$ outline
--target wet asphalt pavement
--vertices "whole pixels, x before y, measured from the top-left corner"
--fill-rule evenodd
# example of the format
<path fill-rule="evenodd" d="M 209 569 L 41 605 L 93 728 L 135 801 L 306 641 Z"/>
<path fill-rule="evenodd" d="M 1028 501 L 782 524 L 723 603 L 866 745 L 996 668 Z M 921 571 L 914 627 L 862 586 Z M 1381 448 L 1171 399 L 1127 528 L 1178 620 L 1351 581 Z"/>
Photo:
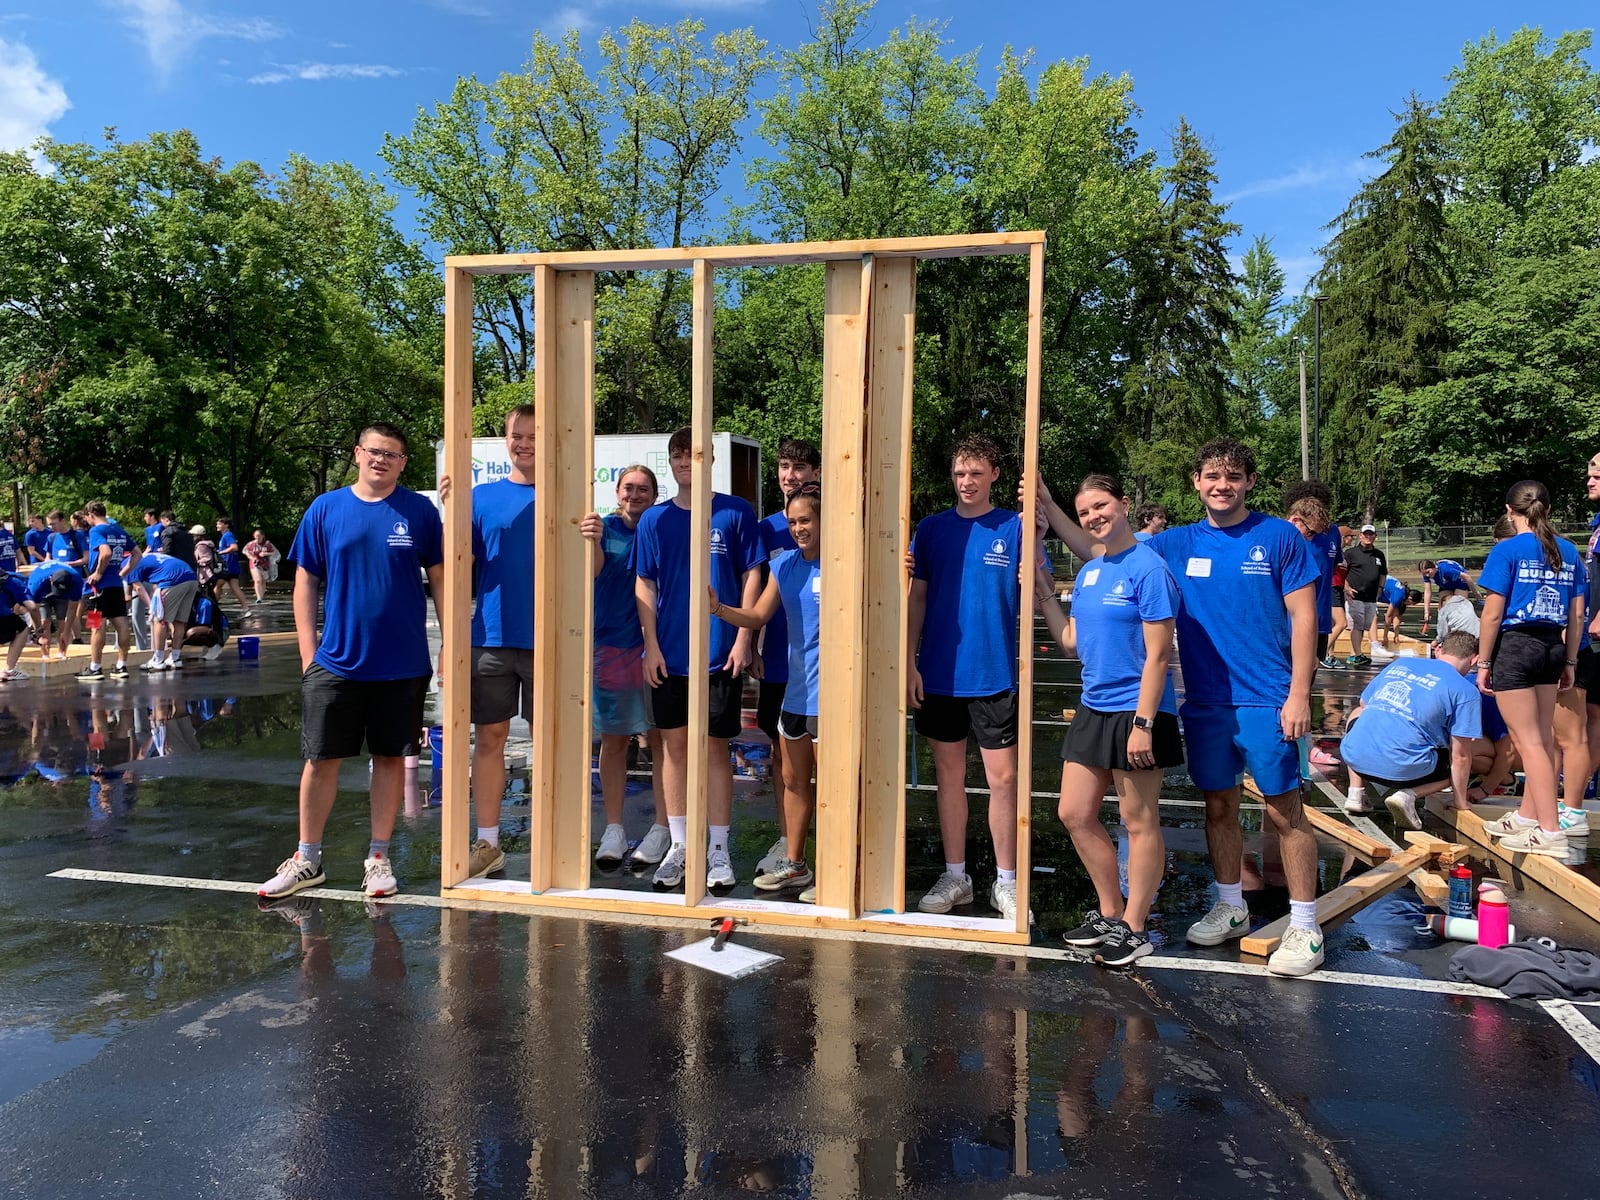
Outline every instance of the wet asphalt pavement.
<path fill-rule="evenodd" d="M 764 973 L 733 981 L 664 958 L 698 929 L 436 907 L 439 821 L 421 780 L 392 847 L 405 896 L 381 905 L 301 898 L 261 913 L 249 894 L 49 877 L 64 868 L 256 882 L 293 846 L 299 676 L 286 647 L 250 668 L 233 659 L 183 677 L 88 686 L 69 681 L 0 690 L 0 1127 L 0 1195 L 26 1197 L 792 1196 L 1124 1197 L 1311 1196 L 1591 1197 L 1600 1193 L 1600 1062 L 1543 1008 L 1441 985 L 1453 947 L 1415 930 L 1422 908 L 1406 888 L 1330 932 L 1327 970 L 1309 981 L 1267 979 L 1230 949 L 1189 951 L 1181 931 L 1209 905 L 1202 824 L 1179 780 L 1169 792 L 1169 872 L 1158 901 L 1159 957 L 1123 974 L 1068 960 L 1049 946 L 1093 898 L 1046 798 L 1035 801 L 1039 935 L 1028 955 L 806 936 L 747 937 L 782 960 Z M 355 888 L 365 847 L 364 763 L 350 763 L 326 841 L 331 887 Z M 1597 950 L 1600 928 L 1533 887 L 1511 896 L 1518 929 Z M 740 782 L 734 858 L 744 880 L 772 837 L 770 792 Z M 1044 661 L 1036 715 L 1045 722 L 1075 699 L 1070 665 Z M 1262 921 L 1285 911 L 1269 852 L 1256 862 L 1251 907 Z M 912 859 L 937 845 L 931 794 L 912 791 Z M 526 870 L 526 807 L 509 806 L 504 825 L 513 871 Z M 1317 715 L 1331 722 L 1366 676 L 1330 680 Z M 1034 786 L 1053 789 L 1055 728 L 1041 723 Z M 1322 887 L 1363 868 L 1325 844 Z M 629 796 L 630 833 L 648 824 L 648 795 Z M 1595 1030 L 1600 1008 L 1568 1010 Z M 987 840 L 974 802 L 973 852 Z"/>

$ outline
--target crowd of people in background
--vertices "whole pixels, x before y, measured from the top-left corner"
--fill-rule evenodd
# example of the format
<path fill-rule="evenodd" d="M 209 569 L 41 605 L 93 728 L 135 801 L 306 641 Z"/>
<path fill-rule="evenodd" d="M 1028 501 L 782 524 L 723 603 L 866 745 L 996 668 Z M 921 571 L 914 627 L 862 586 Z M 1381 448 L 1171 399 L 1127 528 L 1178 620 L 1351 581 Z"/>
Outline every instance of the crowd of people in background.
<path fill-rule="evenodd" d="M 130 534 L 99 499 L 70 514 L 60 509 L 30 514 L 21 542 L 9 528 L 0 527 L 0 587 L 4 588 L 4 611 L 0 615 L 0 641 L 6 648 L 0 683 L 27 679 L 22 660 L 28 645 L 37 645 L 42 661 L 67 660 L 70 647 L 86 635 L 90 657 L 77 678 L 87 681 L 128 678 L 130 650 L 153 651 L 141 669 L 148 672 L 183 669 L 182 652 L 198 601 L 213 605 L 227 589 L 238 606 L 237 621 L 254 615 L 240 588 L 241 556 L 249 562 L 258 605 L 264 601 L 266 584 L 275 577 L 278 552 L 258 528 L 249 544 L 239 545 L 229 517 L 215 518 L 215 537 L 199 522 L 185 528 L 171 511 L 144 510 L 143 540 Z M 116 656 L 109 668 L 103 662 L 108 635 L 114 635 Z M 214 657 L 221 647 L 208 641 L 207 653 Z"/>

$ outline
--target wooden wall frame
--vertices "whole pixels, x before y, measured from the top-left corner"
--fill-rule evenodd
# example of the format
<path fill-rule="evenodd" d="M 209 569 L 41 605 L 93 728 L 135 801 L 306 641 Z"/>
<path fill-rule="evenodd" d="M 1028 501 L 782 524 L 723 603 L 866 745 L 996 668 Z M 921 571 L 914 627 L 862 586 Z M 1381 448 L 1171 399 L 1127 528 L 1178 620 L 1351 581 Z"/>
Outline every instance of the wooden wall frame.
<path fill-rule="evenodd" d="M 1023 475 L 1037 477 L 1045 235 L 1038 231 L 964 236 L 621 251 L 447 257 L 445 261 L 445 470 L 454 480 L 470 479 L 474 275 L 532 274 L 535 295 L 536 519 L 535 675 L 530 879 L 465 880 L 470 828 L 470 488 L 456 489 L 445 503 L 444 677 L 441 890 L 445 896 L 541 907 L 681 916 L 686 909 L 710 917 L 735 914 L 758 924 L 885 931 L 1000 943 L 1028 942 L 1033 613 L 1025 585 L 1019 627 L 1018 916 L 1015 920 L 905 912 L 906 586 L 917 262 L 923 259 L 1026 254 L 1029 258 Z M 821 706 L 816 820 L 818 905 L 724 898 L 705 894 L 707 675 L 691 673 L 688 769 L 688 849 L 684 892 L 663 894 L 590 886 L 592 549 L 576 529 L 592 503 L 593 447 L 594 278 L 598 271 L 682 269 L 693 273 L 692 392 L 694 499 L 691 511 L 691 663 L 707 655 L 715 268 L 826 263 L 823 416 L 824 555 L 821 668 L 830 702 Z M 1023 503 L 1023 564 L 1038 557 L 1033 489 Z"/>

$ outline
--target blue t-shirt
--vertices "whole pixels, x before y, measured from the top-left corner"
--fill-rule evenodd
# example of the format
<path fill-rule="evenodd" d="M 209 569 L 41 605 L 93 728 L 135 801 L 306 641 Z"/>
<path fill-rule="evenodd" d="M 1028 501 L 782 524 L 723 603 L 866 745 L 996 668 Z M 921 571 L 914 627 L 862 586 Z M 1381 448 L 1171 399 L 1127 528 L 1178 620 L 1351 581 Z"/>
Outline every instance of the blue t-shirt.
<path fill-rule="evenodd" d="M 442 527 L 438 513 L 424 497 L 398 486 L 388 496 L 376 501 L 361 500 L 349 487 L 317 496 L 301 521 L 289 558 L 323 583 L 324 627 L 314 661 L 333 673 L 355 680 L 388 680 L 430 676 L 422 570 L 442 562 Z"/>
<path fill-rule="evenodd" d="M 24 535 L 24 546 L 31 552 L 28 558 L 29 562 L 48 560 L 50 556 L 49 542 L 50 534 L 47 530 L 30 528 Z"/>
<path fill-rule="evenodd" d="M 230 529 L 221 533 L 217 543 L 217 551 L 221 557 L 220 572 L 224 575 L 239 575 L 239 565 L 238 540 Z"/>
<path fill-rule="evenodd" d="M 109 554 L 105 569 L 100 577 L 98 586 L 102 588 L 114 585 L 122 574 L 132 542 L 128 534 L 116 521 L 109 521 L 92 526 L 88 536 L 88 572 L 93 573 L 98 566 L 99 548 L 102 544 L 109 548 Z"/>
<path fill-rule="evenodd" d="M 51 562 L 36 566 L 27 578 L 27 595 L 36 602 L 51 596 L 53 577 L 65 574 L 69 579 L 69 587 L 65 594 L 69 601 L 81 600 L 83 593 L 82 576 L 74 569 L 62 563 Z"/>
<path fill-rule="evenodd" d="M 52 532 L 49 536 L 48 547 L 48 555 L 51 561 L 64 564 L 70 563 L 83 556 L 75 535 L 75 531 L 70 530 L 65 533 Z"/>
<path fill-rule="evenodd" d="M 1017 643 L 1020 597 L 1019 567 L 1022 536 L 1020 515 L 997 507 L 979 517 L 967 518 L 952 508 L 921 520 L 913 536 L 914 578 L 927 584 L 927 600 L 917 664 L 926 694 L 956 697 L 990 696 L 1017 688 Z"/>
<path fill-rule="evenodd" d="M 1149 532 L 1140 530 L 1134 533 L 1135 541 L 1144 542 L 1151 540 L 1155 535 Z"/>
<path fill-rule="evenodd" d="M 1432 772 L 1439 750 L 1449 747 L 1451 737 L 1478 738 L 1482 728 L 1482 706 L 1478 689 L 1445 660 L 1404 657 L 1386 666 L 1361 694 L 1362 711 L 1341 742 L 1341 756 L 1356 772 L 1399 781 L 1418 779 Z"/>
<path fill-rule="evenodd" d="M 15 571 L 17 564 L 17 555 L 18 549 L 15 536 L 11 530 L 0 527 L 0 570 Z"/>
<path fill-rule="evenodd" d="M 635 544 L 635 567 L 639 577 L 653 582 L 657 589 L 657 640 L 669 675 L 688 676 L 690 549 L 690 511 L 669 500 L 653 506 L 640 517 Z M 712 493 L 710 585 L 722 603 L 741 606 L 742 576 L 762 562 L 757 518 L 748 502 L 736 496 Z M 714 617 L 710 623 L 709 671 L 720 670 L 731 653 L 737 632 L 735 627 Z"/>
<path fill-rule="evenodd" d="M 142 556 L 134 566 L 127 571 L 125 578 L 129 583 L 145 583 L 158 588 L 168 588 L 184 582 L 194 581 L 198 578 L 194 569 L 177 557 L 157 551 Z"/>
<path fill-rule="evenodd" d="M 1097 711 L 1118 713 L 1136 710 L 1139 698 L 1141 678 L 1147 657 L 1143 625 L 1176 618 L 1180 592 L 1163 558 L 1144 543 L 1137 543 L 1125 552 L 1092 560 L 1079 571 L 1074 584 L 1071 606 L 1078 656 L 1082 662 L 1082 704 Z M 1163 711 L 1177 713 L 1170 669 L 1158 706 Z"/>
<path fill-rule="evenodd" d="M 533 649 L 535 487 L 503 478 L 471 489 L 472 549 L 477 569 L 477 602 L 471 622 L 472 646 Z"/>
<path fill-rule="evenodd" d="M 821 558 L 808 561 L 798 549 L 782 552 L 771 561 L 770 568 L 778 583 L 781 599 L 780 612 L 788 616 L 785 626 L 787 643 L 786 685 L 781 708 L 791 713 L 808 716 L 818 716 L 820 624 Z M 768 646 L 775 647 L 771 632 L 774 623 L 768 622 Z"/>
<path fill-rule="evenodd" d="M 26 580 L 22 577 L 10 573 L 0 577 L 0 600 L 4 606 L 4 611 L 11 612 L 14 607 L 22 604 L 29 599 Z"/>
<path fill-rule="evenodd" d="M 1320 569 L 1305 539 L 1291 522 L 1250 511 L 1243 521 L 1224 529 L 1208 521 L 1167 529 L 1150 543 L 1166 561 L 1179 585 L 1181 601 L 1176 624 L 1186 703 L 1281 708 L 1287 700 L 1292 677 L 1291 623 L 1284 597 L 1315 583 Z"/>
<path fill-rule="evenodd" d="M 1500 627 L 1508 629 L 1524 625 L 1566 627 L 1571 598 L 1584 596 L 1586 587 L 1586 573 L 1573 542 L 1558 537 L 1562 563 L 1560 571 L 1550 569 L 1536 534 L 1525 532 L 1498 543 L 1491 549 L 1478 580 L 1480 589 L 1505 597 L 1505 611 Z"/>
<path fill-rule="evenodd" d="M 637 529 L 629 526 L 622 516 L 614 512 L 603 518 L 599 551 L 603 556 L 603 565 L 593 581 L 595 644 L 619 649 L 635 649 L 643 646 L 643 636 L 635 595 L 634 553 Z"/>
<path fill-rule="evenodd" d="M 1337 566 L 1343 562 L 1343 541 L 1337 526 L 1331 526 L 1328 530 L 1307 539 L 1313 556 L 1321 569 L 1314 588 L 1317 609 L 1318 633 L 1324 635 L 1332 632 L 1333 593 L 1333 579 Z"/>
<path fill-rule="evenodd" d="M 1390 574 L 1386 579 L 1379 596 L 1380 600 L 1391 606 L 1404 602 L 1407 598 L 1407 590 L 1403 583 Z"/>
<path fill-rule="evenodd" d="M 763 681 L 774 684 L 787 683 L 789 679 L 789 641 L 787 612 L 781 607 L 765 628 L 763 645 L 767 650 L 763 658 Z M 769 565 L 782 553 L 796 549 L 796 544 L 789 530 L 786 514 L 781 512 L 770 515 L 762 520 L 759 527 L 763 554 Z M 802 710 L 790 709 L 797 713 Z"/>
<path fill-rule="evenodd" d="M 1466 583 L 1464 577 L 1464 569 L 1461 564 L 1453 560 L 1440 560 L 1435 564 L 1436 572 L 1433 582 L 1443 590 L 1466 590 Z"/>
<path fill-rule="evenodd" d="M 160 549 L 161 534 L 164 527 L 157 523 L 145 527 L 144 535 L 145 539 L 145 548 L 150 551 L 155 551 Z"/>

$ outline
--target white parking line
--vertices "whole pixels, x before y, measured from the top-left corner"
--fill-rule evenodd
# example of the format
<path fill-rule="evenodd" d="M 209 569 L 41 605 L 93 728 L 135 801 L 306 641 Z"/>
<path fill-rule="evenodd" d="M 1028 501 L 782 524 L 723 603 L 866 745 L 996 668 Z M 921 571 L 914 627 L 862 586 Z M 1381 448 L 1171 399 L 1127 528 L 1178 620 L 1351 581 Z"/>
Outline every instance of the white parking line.
<path fill-rule="evenodd" d="M 1574 1039 L 1579 1045 L 1596 1063 L 1600 1063 L 1600 1031 L 1578 1011 L 1574 1004 L 1564 1000 L 1548 999 L 1539 1001 L 1540 1006 L 1554 1018 Z"/>

